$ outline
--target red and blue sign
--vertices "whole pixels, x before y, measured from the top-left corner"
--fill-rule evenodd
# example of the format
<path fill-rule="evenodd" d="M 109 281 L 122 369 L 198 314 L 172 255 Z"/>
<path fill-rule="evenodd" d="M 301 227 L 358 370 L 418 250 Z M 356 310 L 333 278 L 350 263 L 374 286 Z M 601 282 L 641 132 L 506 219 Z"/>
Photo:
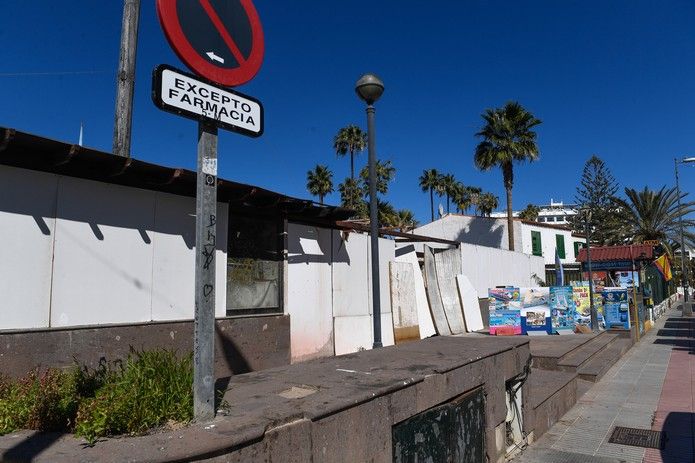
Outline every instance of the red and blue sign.
<path fill-rule="evenodd" d="M 157 8 L 159 19 L 169 44 L 183 62 L 194 72 L 204 78 L 221 85 L 236 86 L 250 81 L 260 69 L 264 54 L 264 37 L 259 15 L 251 0 L 157 0 Z"/>

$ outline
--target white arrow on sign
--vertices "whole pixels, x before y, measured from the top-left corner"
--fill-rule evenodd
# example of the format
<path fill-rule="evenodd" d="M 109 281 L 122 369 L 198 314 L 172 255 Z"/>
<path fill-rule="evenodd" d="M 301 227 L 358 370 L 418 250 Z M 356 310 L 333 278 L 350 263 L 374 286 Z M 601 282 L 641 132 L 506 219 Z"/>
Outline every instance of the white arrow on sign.
<path fill-rule="evenodd" d="M 206 53 L 207 55 L 211 60 L 220 62 L 220 63 L 224 64 L 224 59 L 219 56 L 218 56 L 213 52 L 211 51 Z"/>

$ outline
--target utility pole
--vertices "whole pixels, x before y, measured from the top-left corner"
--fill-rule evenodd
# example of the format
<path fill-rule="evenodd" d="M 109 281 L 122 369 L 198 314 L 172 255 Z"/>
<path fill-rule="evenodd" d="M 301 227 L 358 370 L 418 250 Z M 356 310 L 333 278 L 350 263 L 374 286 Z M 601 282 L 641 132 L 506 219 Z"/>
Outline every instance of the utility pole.
<path fill-rule="evenodd" d="M 119 64 L 117 79 L 117 92 L 115 110 L 113 146 L 113 154 L 125 157 L 130 157 L 133 97 L 134 93 L 136 58 L 140 9 L 140 0 L 124 0 L 124 6 L 121 36 Z"/>

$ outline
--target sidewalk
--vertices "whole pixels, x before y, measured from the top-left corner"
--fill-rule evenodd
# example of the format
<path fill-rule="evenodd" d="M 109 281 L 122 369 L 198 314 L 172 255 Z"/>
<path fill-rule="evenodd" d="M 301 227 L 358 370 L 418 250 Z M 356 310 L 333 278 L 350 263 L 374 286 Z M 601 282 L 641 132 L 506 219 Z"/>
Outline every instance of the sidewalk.
<path fill-rule="evenodd" d="M 521 463 L 563 463 L 567 462 L 628 463 L 656 462 L 671 463 L 693 463 L 693 438 L 694 434 L 693 405 L 695 392 L 695 319 L 682 319 L 679 311 L 671 310 L 664 315 L 647 334 L 588 391 L 567 414 L 544 435 L 513 461 Z M 667 441 L 664 451 L 609 443 L 608 441 L 615 426 L 621 426 L 666 431 Z"/>

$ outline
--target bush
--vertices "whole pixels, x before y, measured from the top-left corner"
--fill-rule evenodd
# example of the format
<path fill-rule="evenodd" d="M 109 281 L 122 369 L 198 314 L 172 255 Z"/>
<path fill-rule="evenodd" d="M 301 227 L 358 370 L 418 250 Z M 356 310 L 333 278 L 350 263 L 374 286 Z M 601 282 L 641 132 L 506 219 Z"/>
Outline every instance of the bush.
<path fill-rule="evenodd" d="M 187 422 L 192 419 L 193 405 L 192 389 L 193 381 L 192 359 L 190 355 L 179 360 L 173 352 L 165 351 L 132 352 L 118 370 L 110 372 L 108 380 L 96 393 L 94 398 L 83 401 L 78 410 L 75 433 L 84 437 L 91 442 L 101 436 L 127 433 L 132 434 L 141 433 L 170 421 Z"/>
<path fill-rule="evenodd" d="M 132 350 L 125 361 L 109 365 L 102 361 L 97 369 L 75 366 L 67 371 L 51 369 L 41 373 L 35 370 L 17 382 L 0 376 L 0 435 L 22 428 L 46 431 L 73 431 L 93 444 L 99 437 L 126 433 L 130 434 L 141 433 L 170 421 L 187 422 L 192 419 L 193 407 L 192 387 L 193 381 L 192 355 L 179 359 L 174 352 L 164 350 L 145 352 Z"/>

